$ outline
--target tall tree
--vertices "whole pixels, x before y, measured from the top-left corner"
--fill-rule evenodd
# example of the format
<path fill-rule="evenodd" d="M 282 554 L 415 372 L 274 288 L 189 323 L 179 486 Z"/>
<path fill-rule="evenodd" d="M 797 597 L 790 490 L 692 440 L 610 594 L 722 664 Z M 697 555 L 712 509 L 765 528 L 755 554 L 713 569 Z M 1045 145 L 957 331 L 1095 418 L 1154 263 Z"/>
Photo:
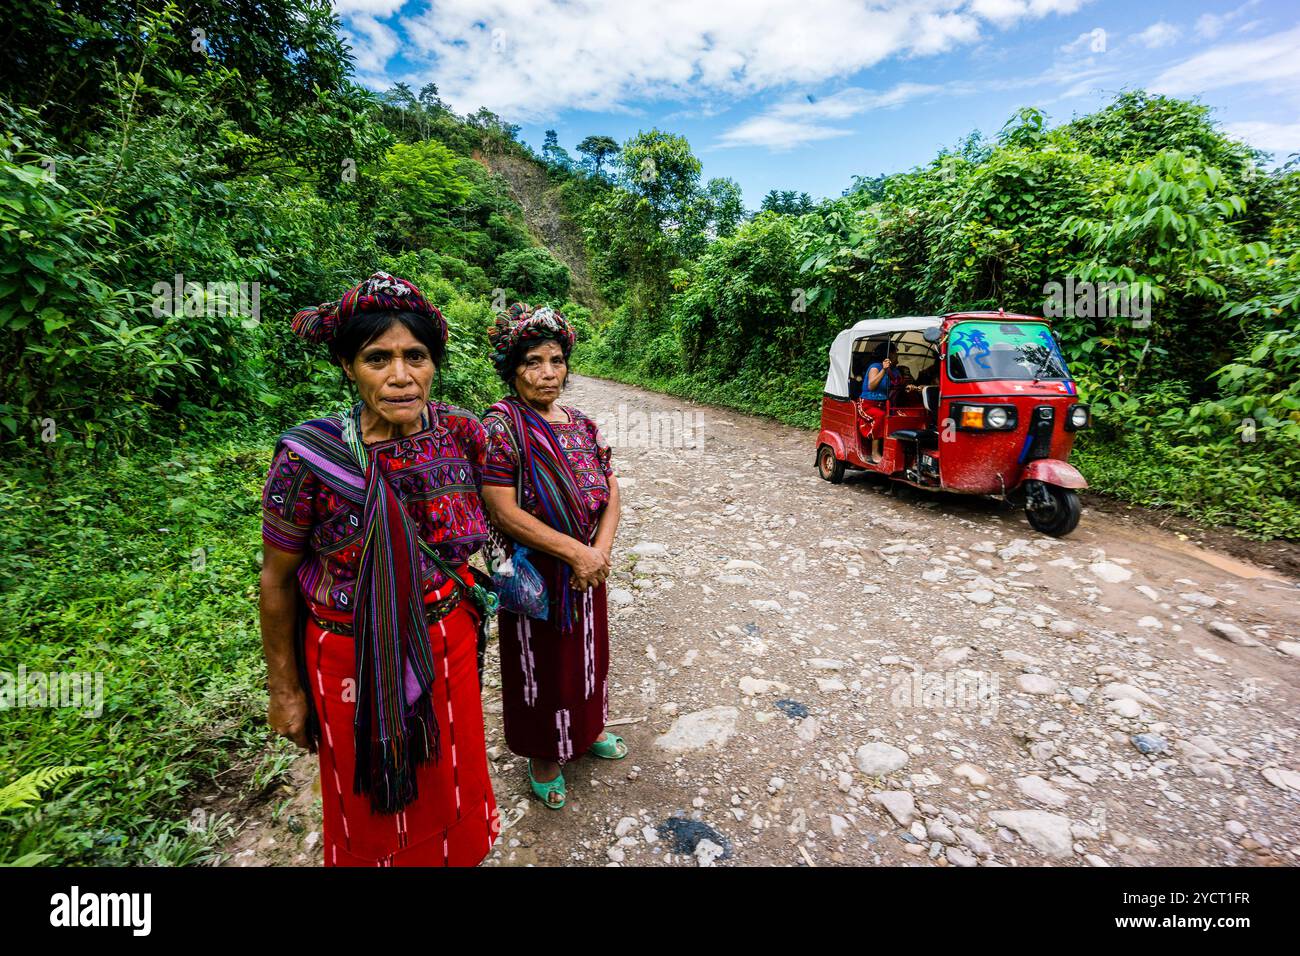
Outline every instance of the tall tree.
<path fill-rule="evenodd" d="M 657 224 L 678 226 L 686 220 L 688 211 L 697 195 L 701 164 L 694 155 L 687 138 L 655 129 L 632 136 L 623 146 L 620 159 L 624 183 L 629 192 L 648 200 Z"/>
<path fill-rule="evenodd" d="M 591 164 L 594 175 L 598 176 L 602 175 L 602 165 L 608 159 L 616 157 L 620 151 L 619 145 L 613 138 L 603 135 L 590 135 L 581 141 L 576 148 L 578 152 L 586 157 Z"/>

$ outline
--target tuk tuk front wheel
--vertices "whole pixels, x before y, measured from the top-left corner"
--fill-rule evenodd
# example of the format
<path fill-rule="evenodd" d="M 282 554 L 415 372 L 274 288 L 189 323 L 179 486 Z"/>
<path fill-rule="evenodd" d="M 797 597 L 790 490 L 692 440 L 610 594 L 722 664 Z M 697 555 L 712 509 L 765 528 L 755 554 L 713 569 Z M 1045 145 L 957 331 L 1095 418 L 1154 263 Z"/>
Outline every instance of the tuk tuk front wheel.
<path fill-rule="evenodd" d="M 819 475 L 825 480 L 835 484 L 842 483 L 845 470 L 845 463 L 837 459 L 832 448 L 828 445 L 822 445 L 818 455 L 818 467 Z"/>
<path fill-rule="evenodd" d="M 1081 517 L 1081 504 L 1077 493 L 1073 490 L 1038 482 L 1028 482 L 1027 486 L 1026 515 L 1028 521 L 1035 530 L 1054 537 L 1065 536 L 1075 529 Z"/>

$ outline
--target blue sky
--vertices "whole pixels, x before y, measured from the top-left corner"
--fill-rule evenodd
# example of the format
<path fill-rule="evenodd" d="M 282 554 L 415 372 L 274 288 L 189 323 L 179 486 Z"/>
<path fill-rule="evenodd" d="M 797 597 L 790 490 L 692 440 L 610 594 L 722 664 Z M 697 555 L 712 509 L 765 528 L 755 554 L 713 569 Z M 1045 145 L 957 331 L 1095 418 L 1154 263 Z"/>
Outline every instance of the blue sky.
<path fill-rule="evenodd" d="M 522 126 L 522 138 L 538 149 L 549 127 L 569 151 L 588 134 L 607 134 L 620 141 L 654 126 L 687 136 L 708 177 L 731 177 L 741 184 L 750 209 L 772 188 L 806 191 L 816 198 L 840 194 L 854 176 L 903 170 L 925 162 L 975 129 L 992 136 L 1019 106 L 1044 108 L 1055 124 L 1104 104 L 1119 90 L 1137 88 L 1202 99 L 1231 134 L 1273 154 L 1278 163 L 1300 149 L 1300 6 L 1281 0 L 688 0 L 334 0 L 356 59 L 357 80 L 379 91 L 400 80 L 417 89 L 431 80 L 452 108 L 463 114 L 484 106 Z"/>

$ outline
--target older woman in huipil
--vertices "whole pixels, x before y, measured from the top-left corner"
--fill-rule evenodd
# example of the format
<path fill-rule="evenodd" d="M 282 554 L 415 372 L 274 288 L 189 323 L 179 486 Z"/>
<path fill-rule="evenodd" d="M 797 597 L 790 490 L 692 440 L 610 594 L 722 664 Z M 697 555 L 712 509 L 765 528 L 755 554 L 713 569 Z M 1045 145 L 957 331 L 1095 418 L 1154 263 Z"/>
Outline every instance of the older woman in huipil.
<path fill-rule="evenodd" d="M 325 865 L 476 865 L 490 851 L 499 828 L 487 764 L 476 649 L 480 622 L 493 604 L 473 582 L 466 560 L 486 540 L 488 528 L 480 492 L 487 438 L 473 414 L 429 398 L 431 383 L 446 351 L 447 323 L 411 282 L 378 272 L 335 302 L 302 311 L 294 318 L 294 331 L 312 343 L 324 343 L 361 398 L 348 413 L 305 422 L 280 436 L 263 494 L 264 563 L 261 578 L 261 621 L 270 695 L 268 721 L 276 732 L 319 752 Z"/>
<path fill-rule="evenodd" d="M 568 377 L 568 362 L 576 335 L 560 312 L 517 303 L 498 317 L 489 335 L 497 371 L 512 393 L 485 413 L 483 423 L 489 439 L 482 492 L 494 524 L 512 544 L 526 546 L 546 586 L 547 613 L 545 621 L 503 609 L 498 615 L 505 737 L 512 752 L 528 757 L 531 790 L 552 809 L 563 807 L 566 796 L 562 765 L 586 753 L 605 759 L 622 759 L 628 752 L 622 737 L 604 731 L 608 713 L 609 646 L 605 581 L 611 570 L 611 553 L 620 514 L 618 483 L 610 465 L 610 449 L 593 420 L 558 401 Z"/>

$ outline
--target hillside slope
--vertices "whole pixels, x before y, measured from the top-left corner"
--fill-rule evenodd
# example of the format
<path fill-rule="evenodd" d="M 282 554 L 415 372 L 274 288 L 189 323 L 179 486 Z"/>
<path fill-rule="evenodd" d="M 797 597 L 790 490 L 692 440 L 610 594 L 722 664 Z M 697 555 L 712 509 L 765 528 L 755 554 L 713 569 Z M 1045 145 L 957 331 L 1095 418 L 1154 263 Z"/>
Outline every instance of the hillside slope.
<path fill-rule="evenodd" d="M 609 307 L 591 280 L 581 230 L 571 219 L 556 195 L 544 168 L 532 161 L 522 157 L 500 152 L 487 152 L 475 149 L 472 154 L 473 158 L 506 181 L 515 200 L 522 208 L 528 230 L 535 240 L 569 268 L 571 275 L 571 299 L 590 308 L 598 319 L 603 319 Z"/>

